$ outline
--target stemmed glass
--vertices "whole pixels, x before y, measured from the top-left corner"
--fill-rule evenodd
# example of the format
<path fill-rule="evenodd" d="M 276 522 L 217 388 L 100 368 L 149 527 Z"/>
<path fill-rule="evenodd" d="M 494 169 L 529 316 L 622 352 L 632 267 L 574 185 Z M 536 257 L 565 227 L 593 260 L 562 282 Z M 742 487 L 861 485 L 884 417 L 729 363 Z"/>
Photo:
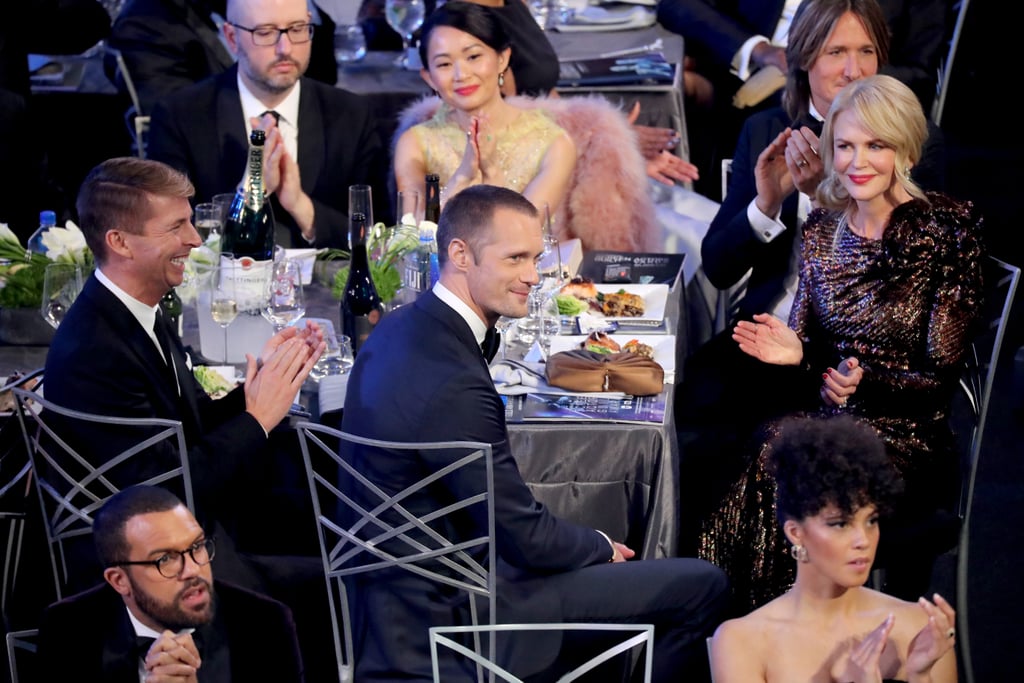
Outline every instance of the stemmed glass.
<path fill-rule="evenodd" d="M 535 289 L 539 316 L 538 335 L 540 344 L 545 353 L 550 346 L 550 337 L 560 333 L 561 322 L 555 297 L 564 283 L 564 275 L 561 258 L 559 242 L 552 232 L 551 219 L 549 206 L 544 204 L 543 252 L 538 264 L 538 273 L 540 280 Z"/>
<path fill-rule="evenodd" d="M 57 328 L 83 287 L 81 267 L 75 263 L 55 263 L 47 264 L 44 273 L 43 290 L 40 311 L 42 316 L 52 327 Z"/>
<path fill-rule="evenodd" d="M 276 333 L 304 315 L 306 311 L 299 263 L 289 258 L 274 262 L 272 269 L 271 276 L 268 281 L 266 302 L 261 311 L 263 317 L 272 324 Z"/>
<path fill-rule="evenodd" d="M 222 261 L 221 265 L 214 267 L 210 273 L 206 282 L 210 293 L 210 307 L 211 317 L 223 330 L 224 339 L 223 358 L 224 365 L 228 365 L 228 328 L 238 315 L 239 309 L 238 300 L 236 292 L 236 280 L 233 266 Z"/>
<path fill-rule="evenodd" d="M 387 23 L 402 37 L 403 45 L 403 51 L 395 63 L 400 68 L 411 69 L 414 65 L 410 63 L 408 56 L 413 39 L 413 34 L 422 26 L 425 16 L 425 9 L 423 0 L 386 0 L 385 7 L 385 15 Z"/>

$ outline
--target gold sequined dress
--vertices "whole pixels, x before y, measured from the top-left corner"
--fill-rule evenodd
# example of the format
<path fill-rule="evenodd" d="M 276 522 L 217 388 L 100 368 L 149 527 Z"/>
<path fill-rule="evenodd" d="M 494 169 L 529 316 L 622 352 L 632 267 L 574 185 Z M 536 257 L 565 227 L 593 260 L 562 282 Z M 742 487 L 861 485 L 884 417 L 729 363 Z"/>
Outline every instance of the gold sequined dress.
<path fill-rule="evenodd" d="M 553 141 L 565 132 L 547 113 L 538 109 L 523 109 L 509 125 L 497 133 L 496 148 L 496 163 L 505 174 L 506 187 L 521 193 L 537 174 L 543 159 Z M 433 117 L 412 128 L 423 152 L 427 173 L 438 173 L 442 188 L 459 166 L 467 143 L 466 134 L 455 122 L 453 109 L 443 103 Z"/>
<path fill-rule="evenodd" d="M 839 230 L 840 215 L 819 209 L 812 212 L 803 228 L 800 281 L 789 323 L 804 341 L 806 372 L 819 375 L 845 357 L 856 356 L 864 370 L 863 379 L 844 409 L 864 419 L 880 432 L 906 488 L 901 508 L 929 510 L 954 504 L 958 473 L 953 438 L 946 417 L 981 307 L 983 246 L 980 216 L 972 204 L 929 192 L 930 205 L 915 199 L 896 208 L 880 241 L 860 237 L 847 228 Z M 792 583 L 796 571 L 775 518 L 774 483 L 765 469 L 766 453 L 762 445 L 720 506 L 702 526 L 698 555 L 722 567 L 730 577 L 737 599 L 754 608 L 783 593 Z M 764 439 L 774 434 L 774 424 L 764 426 Z M 823 415 L 838 410 L 821 407 Z"/>

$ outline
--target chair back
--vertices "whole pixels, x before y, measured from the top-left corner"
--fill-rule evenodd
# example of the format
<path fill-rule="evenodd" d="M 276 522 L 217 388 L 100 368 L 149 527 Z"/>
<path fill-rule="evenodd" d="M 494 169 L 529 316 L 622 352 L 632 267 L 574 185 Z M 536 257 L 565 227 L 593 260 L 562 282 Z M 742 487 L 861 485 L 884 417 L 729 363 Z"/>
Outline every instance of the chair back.
<path fill-rule="evenodd" d="M 19 422 L 13 412 L 4 418 L 0 428 L 0 541 L 3 553 L 2 584 L 0 588 L 0 613 L 10 622 L 7 606 L 8 598 L 15 591 L 22 550 L 26 518 L 32 480 L 31 473 L 31 463 L 19 430 Z M 0 388 L 0 397 L 13 396 L 13 388 L 31 388 L 41 380 L 42 368 L 13 380 Z"/>
<path fill-rule="evenodd" d="M 122 81 L 132 103 L 124 113 L 124 119 L 132 140 L 132 147 L 138 157 L 146 158 L 146 138 L 149 128 L 150 116 L 144 113 L 139 95 L 122 54 L 119 50 L 104 43 L 104 50 L 115 59 L 116 71 L 115 77 Z"/>
<path fill-rule="evenodd" d="M 356 436 L 324 425 L 306 422 L 297 427 L 314 509 L 330 603 L 336 657 L 342 680 L 351 680 L 354 669 L 353 633 L 344 578 L 369 572 L 396 568 L 467 592 L 474 626 L 479 622 L 477 599 L 486 601 L 488 623 L 494 625 L 496 589 L 492 448 L 486 443 L 459 441 L 419 443 L 391 442 Z M 400 491 L 386 491 L 365 476 L 363 464 L 370 458 L 380 458 L 396 451 L 447 451 L 449 463 Z M 437 486 L 471 467 L 485 472 L 480 489 L 426 513 L 415 514 L 406 507 L 410 499 L 423 490 Z M 486 521 L 476 536 L 465 540 L 447 538 L 441 531 L 446 523 L 469 514 Z M 479 639 L 473 645 L 481 650 Z"/>
<path fill-rule="evenodd" d="M 36 666 L 35 657 L 37 649 L 37 643 L 38 629 L 26 629 L 28 630 L 13 631 L 6 633 L 7 654 L 11 683 L 19 683 L 19 681 L 25 681 L 29 683 L 36 680 Z"/>
<path fill-rule="evenodd" d="M 624 639 L 609 646 L 586 661 L 558 678 L 559 683 L 569 683 L 577 680 L 606 663 L 615 660 L 621 655 L 641 652 L 644 658 L 643 683 L 650 683 L 653 665 L 654 626 L 647 624 L 614 624 L 594 623 L 578 624 L 558 623 L 554 624 L 505 624 L 489 626 L 466 626 L 430 627 L 429 632 L 434 683 L 441 683 L 440 668 L 440 648 L 446 648 L 476 664 L 498 680 L 514 683 L 521 683 L 522 679 L 490 658 L 486 658 L 450 637 L 459 634 L 489 634 L 493 642 L 495 636 L 502 633 L 553 631 L 622 632 Z M 606 674 L 600 677 L 605 680 L 618 680 L 614 675 Z"/>
<path fill-rule="evenodd" d="M 67 548 L 70 541 L 91 537 L 94 515 L 107 499 L 125 487 L 137 484 L 156 485 L 171 489 L 183 500 L 190 510 L 195 510 L 184 433 L 180 422 L 157 418 L 130 418 L 95 415 L 65 408 L 45 399 L 41 392 L 20 388 L 14 388 L 21 430 L 36 478 L 36 488 L 47 538 L 58 599 L 62 597 L 70 579 Z M 83 450 L 96 435 L 98 426 L 116 430 L 121 438 L 133 437 L 131 446 L 120 452 L 104 452 L 102 461 Z M 154 449 L 170 446 L 173 457 L 157 456 Z M 90 451 L 98 450 L 93 443 Z"/>
<path fill-rule="evenodd" d="M 968 613 L 970 608 L 968 570 L 971 514 L 973 509 L 975 485 L 993 385 L 1004 338 L 1022 269 L 991 256 L 984 272 L 986 290 L 985 309 L 985 326 L 972 343 L 960 385 L 973 420 L 970 427 L 966 461 L 963 470 L 959 513 L 961 521 L 956 573 L 958 643 L 964 670 L 969 683 L 974 681 Z"/>

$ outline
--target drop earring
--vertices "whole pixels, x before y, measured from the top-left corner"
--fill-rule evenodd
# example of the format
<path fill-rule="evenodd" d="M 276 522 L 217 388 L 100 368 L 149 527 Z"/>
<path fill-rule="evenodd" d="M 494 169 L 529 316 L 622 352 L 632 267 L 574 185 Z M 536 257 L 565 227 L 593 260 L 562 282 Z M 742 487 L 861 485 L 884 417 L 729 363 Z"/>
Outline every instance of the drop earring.
<path fill-rule="evenodd" d="M 504 87 L 505 82 L 504 73 L 503 71 L 499 73 L 498 79 L 498 83 L 499 87 Z"/>
<path fill-rule="evenodd" d="M 804 563 L 808 562 L 808 556 L 806 548 L 799 544 L 794 544 L 790 549 L 790 554 L 792 558 L 798 562 Z"/>

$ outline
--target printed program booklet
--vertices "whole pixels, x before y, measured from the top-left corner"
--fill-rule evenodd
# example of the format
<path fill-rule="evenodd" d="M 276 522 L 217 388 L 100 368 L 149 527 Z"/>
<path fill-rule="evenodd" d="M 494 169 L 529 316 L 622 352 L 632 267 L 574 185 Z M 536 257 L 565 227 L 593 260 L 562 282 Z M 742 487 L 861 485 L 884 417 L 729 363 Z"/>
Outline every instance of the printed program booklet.
<path fill-rule="evenodd" d="M 533 393 L 506 397 L 506 421 L 512 423 L 542 421 L 592 421 L 664 424 L 666 411 L 667 394 L 668 388 L 655 396 L 633 396 L 617 394 L 607 396 L 590 394 L 586 395 Z"/>
<path fill-rule="evenodd" d="M 600 86 L 613 85 L 672 85 L 675 77 L 675 65 L 666 61 L 661 52 L 650 52 L 644 54 L 605 58 L 595 58 L 560 61 L 558 87 Z"/>

